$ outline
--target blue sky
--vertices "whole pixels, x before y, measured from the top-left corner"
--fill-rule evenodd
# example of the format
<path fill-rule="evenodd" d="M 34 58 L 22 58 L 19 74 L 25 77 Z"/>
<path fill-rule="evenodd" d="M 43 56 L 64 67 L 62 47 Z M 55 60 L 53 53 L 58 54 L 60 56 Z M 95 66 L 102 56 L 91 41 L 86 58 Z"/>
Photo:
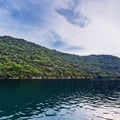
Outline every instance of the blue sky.
<path fill-rule="evenodd" d="M 0 36 L 8 35 L 19 38 L 23 38 L 27 40 L 49 48 L 58 50 L 64 52 L 81 55 L 98 54 L 108 54 L 115 55 L 120 57 L 119 47 L 120 45 L 120 13 L 119 15 L 120 7 L 120 0 L 51 0 L 0 0 Z"/>

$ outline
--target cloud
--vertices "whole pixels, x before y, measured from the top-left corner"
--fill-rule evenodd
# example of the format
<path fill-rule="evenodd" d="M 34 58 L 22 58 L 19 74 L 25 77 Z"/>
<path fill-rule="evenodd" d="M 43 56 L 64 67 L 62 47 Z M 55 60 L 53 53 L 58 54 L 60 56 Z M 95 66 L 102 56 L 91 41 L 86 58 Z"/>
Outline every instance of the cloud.
<path fill-rule="evenodd" d="M 49 37 L 45 39 L 48 41 L 44 43 L 46 43 L 45 47 L 46 46 L 48 46 L 50 48 L 65 52 L 68 51 L 75 51 L 75 50 L 79 51 L 80 49 L 80 52 L 83 48 L 76 46 L 73 45 L 66 42 L 66 40 L 61 37 L 57 34 L 53 32 L 52 32 L 48 34 L 50 35 L 46 37 Z"/>
<path fill-rule="evenodd" d="M 83 15 L 83 14 L 79 12 L 75 12 L 74 9 L 60 9 L 56 10 L 56 11 L 67 19 L 67 21 L 76 26 L 84 27 L 89 23 L 89 19 Z"/>
<path fill-rule="evenodd" d="M 88 26 L 89 21 L 90 22 L 89 18 L 83 15 L 83 12 L 82 14 L 80 9 L 77 8 L 81 8 L 81 5 L 80 0 L 73 0 L 72 4 L 69 4 L 69 7 L 65 8 L 56 9 L 57 12 L 61 15 L 65 17 L 68 22 L 76 26 L 85 27 L 87 24 Z"/>
<path fill-rule="evenodd" d="M 82 55 L 97 54 L 107 54 L 116 55 L 120 57 L 119 49 L 120 43 L 120 13 L 119 15 L 120 7 L 119 9 L 120 4 L 120 0 L 53 0 L 53 3 L 49 0 L 20 0 L 22 1 L 15 0 L 9 1 L 11 0 L 0 0 L 0 35 L 10 35 L 16 37 L 23 38 L 36 43 L 50 48 L 59 50 L 65 52 Z"/>

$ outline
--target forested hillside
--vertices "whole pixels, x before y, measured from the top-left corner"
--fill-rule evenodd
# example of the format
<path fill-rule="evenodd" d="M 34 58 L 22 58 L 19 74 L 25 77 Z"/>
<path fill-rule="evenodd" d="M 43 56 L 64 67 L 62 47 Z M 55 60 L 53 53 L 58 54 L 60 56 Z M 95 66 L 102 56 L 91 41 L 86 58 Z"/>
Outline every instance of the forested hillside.
<path fill-rule="evenodd" d="M 63 53 L 40 46 L 33 43 L 31 43 L 22 39 L 18 39 L 8 36 L 2 36 L 4 37 L 0 37 L 0 78 L 28 78 L 79 78 L 93 78 L 114 77 L 119 77 L 120 75 L 120 59 L 116 57 L 108 55 L 99 55 L 83 56 L 79 56 L 68 54 Z"/>

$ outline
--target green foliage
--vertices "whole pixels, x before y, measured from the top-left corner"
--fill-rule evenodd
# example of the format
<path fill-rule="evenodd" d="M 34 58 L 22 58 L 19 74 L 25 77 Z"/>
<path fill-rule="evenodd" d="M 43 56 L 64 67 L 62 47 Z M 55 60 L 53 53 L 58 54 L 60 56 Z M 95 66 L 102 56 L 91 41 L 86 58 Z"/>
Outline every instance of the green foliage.
<path fill-rule="evenodd" d="M 33 78 L 37 78 L 41 77 L 46 78 L 54 77 L 63 78 L 67 77 L 74 78 L 76 77 L 81 78 L 87 78 L 108 77 L 119 77 L 120 75 L 120 59 L 116 57 L 108 55 L 101 55 L 95 56 L 97 55 L 85 56 L 84 57 L 80 56 L 72 55 L 63 53 L 48 49 L 44 47 L 26 41 L 22 39 L 18 39 L 7 36 L 3 36 L 5 37 L 0 37 L 0 78 Z"/>

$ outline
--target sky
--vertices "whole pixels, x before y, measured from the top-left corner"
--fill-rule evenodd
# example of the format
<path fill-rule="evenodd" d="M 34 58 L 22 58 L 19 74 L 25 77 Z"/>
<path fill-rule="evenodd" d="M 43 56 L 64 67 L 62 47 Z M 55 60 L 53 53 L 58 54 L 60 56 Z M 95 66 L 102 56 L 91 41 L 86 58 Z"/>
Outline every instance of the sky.
<path fill-rule="evenodd" d="M 120 57 L 120 19 L 120 0 L 0 0 L 0 36 L 8 35 L 13 37 L 22 38 L 40 45 L 53 49 L 63 52 L 68 53 L 80 55 L 101 54 L 108 54 Z"/>

